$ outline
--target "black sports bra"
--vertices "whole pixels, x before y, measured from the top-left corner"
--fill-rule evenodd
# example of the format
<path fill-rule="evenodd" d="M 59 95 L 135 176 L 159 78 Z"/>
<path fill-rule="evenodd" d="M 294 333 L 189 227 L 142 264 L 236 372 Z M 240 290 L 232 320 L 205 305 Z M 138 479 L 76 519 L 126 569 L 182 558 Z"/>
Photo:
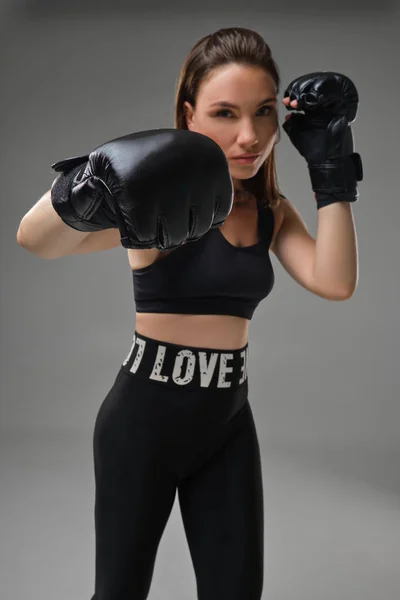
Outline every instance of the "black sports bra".
<path fill-rule="evenodd" d="M 273 287 L 275 279 L 269 253 L 274 227 L 274 215 L 271 207 L 258 207 L 258 221 L 259 241 L 252 246 L 237 247 L 228 242 L 219 229 L 211 229 L 199 240 L 184 244 L 148 266 L 133 271 L 134 298 L 137 312 L 158 313 L 166 313 L 230 315 L 251 319 L 258 304 L 269 295 Z"/>

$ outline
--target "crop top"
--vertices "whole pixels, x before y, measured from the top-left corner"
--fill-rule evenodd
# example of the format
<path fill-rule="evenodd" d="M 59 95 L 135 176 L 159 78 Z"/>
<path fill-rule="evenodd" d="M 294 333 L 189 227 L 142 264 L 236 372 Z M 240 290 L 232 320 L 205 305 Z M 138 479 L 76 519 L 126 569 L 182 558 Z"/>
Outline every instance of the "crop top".
<path fill-rule="evenodd" d="M 166 313 L 229 315 L 251 319 L 255 310 L 260 302 L 270 294 L 274 284 L 274 273 L 269 254 L 269 250 L 274 228 L 274 214 L 269 206 L 258 207 L 258 226 L 259 236 L 257 244 L 241 247 L 232 245 L 218 228 L 211 229 L 198 240 L 189 242 L 178 247 L 162 258 L 145 267 L 132 270 L 135 303 L 137 312 Z"/>

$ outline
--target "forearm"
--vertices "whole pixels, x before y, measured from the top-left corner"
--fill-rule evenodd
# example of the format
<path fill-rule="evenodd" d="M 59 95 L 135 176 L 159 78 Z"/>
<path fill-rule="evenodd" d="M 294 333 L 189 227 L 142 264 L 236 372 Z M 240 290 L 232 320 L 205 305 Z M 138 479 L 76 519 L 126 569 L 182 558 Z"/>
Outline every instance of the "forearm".
<path fill-rule="evenodd" d="M 358 274 L 358 254 L 356 234 L 351 204 L 347 202 L 337 202 L 318 209 L 318 227 L 316 239 L 316 250 L 314 268 L 314 278 L 324 288 L 334 292 L 341 291 L 346 295 L 352 295 L 357 286 Z"/>
<path fill-rule="evenodd" d="M 54 209 L 51 202 L 50 191 L 47 191 L 40 199 L 28 212 L 22 219 L 17 234 L 17 241 L 23 248 L 42 258 L 56 258 L 70 253 L 91 233 L 78 231 L 69 226 L 64 223 Z"/>

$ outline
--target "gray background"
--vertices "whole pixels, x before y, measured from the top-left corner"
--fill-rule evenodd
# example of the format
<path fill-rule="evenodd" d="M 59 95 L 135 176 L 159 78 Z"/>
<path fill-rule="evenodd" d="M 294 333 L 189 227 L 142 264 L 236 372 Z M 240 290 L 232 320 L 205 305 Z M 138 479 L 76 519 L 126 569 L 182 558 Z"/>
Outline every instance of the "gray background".
<path fill-rule="evenodd" d="M 171 2 L 161 9 L 156 2 L 39 2 L 3 2 L 0 8 L 2 153 L 1 250 L 1 368 L 0 439 L 1 495 L 0 596 L 9 600 L 90 599 L 93 589 L 94 566 L 92 433 L 96 414 L 130 346 L 135 323 L 131 275 L 125 249 L 45 261 L 19 248 L 15 236 L 21 218 L 53 182 L 52 161 L 85 152 L 108 139 L 133 131 L 173 126 L 173 101 L 178 74 L 187 53 L 198 38 L 221 27 L 238 25 L 256 29 L 265 37 L 281 70 L 282 89 L 295 76 L 317 69 L 344 72 L 355 81 L 362 101 L 354 128 L 356 147 L 363 157 L 365 176 L 354 210 L 360 254 L 360 277 L 356 293 L 348 302 L 330 302 L 312 295 L 292 280 L 272 255 L 277 282 L 271 296 L 259 306 L 250 327 L 250 396 L 262 451 L 266 518 L 264 598 L 269 600 L 312 599 L 395 600 L 400 596 L 399 355 L 399 244 L 400 206 L 398 188 L 399 9 L 390 1 L 373 5 L 352 1 L 353 11 L 346 10 L 347 2 L 335 2 L 335 8 L 318 2 L 219 2 L 203 1 L 197 9 L 187 2 Z M 195 599 L 195 580 L 176 502 L 161 543 L 149 599 Z M 317 215 L 305 164 L 284 133 L 277 150 L 280 188 L 298 207 L 312 234 L 316 235 Z"/>

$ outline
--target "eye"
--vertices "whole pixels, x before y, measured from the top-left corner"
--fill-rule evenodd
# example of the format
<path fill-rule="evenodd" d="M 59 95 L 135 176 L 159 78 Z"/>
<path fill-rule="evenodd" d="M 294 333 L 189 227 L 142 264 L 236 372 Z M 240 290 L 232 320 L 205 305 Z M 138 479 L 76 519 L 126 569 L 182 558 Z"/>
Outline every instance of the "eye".
<path fill-rule="evenodd" d="M 227 109 L 221 109 L 214 115 L 217 117 L 226 118 L 226 117 L 230 118 L 233 116 L 231 111 Z M 261 112 L 261 116 L 268 116 L 272 110 L 272 107 L 266 105 L 265 107 L 260 108 L 257 114 Z"/>
<path fill-rule="evenodd" d="M 228 113 L 232 114 L 231 111 L 224 109 L 226 110 L 221 110 L 216 113 L 216 116 L 219 117 L 224 117 L 224 114 Z"/>
<path fill-rule="evenodd" d="M 262 111 L 266 111 L 264 110 L 269 111 L 265 114 L 260 115 L 262 116 L 268 116 L 272 110 L 272 107 L 266 105 L 266 106 L 263 107 L 259 110 Z"/>

